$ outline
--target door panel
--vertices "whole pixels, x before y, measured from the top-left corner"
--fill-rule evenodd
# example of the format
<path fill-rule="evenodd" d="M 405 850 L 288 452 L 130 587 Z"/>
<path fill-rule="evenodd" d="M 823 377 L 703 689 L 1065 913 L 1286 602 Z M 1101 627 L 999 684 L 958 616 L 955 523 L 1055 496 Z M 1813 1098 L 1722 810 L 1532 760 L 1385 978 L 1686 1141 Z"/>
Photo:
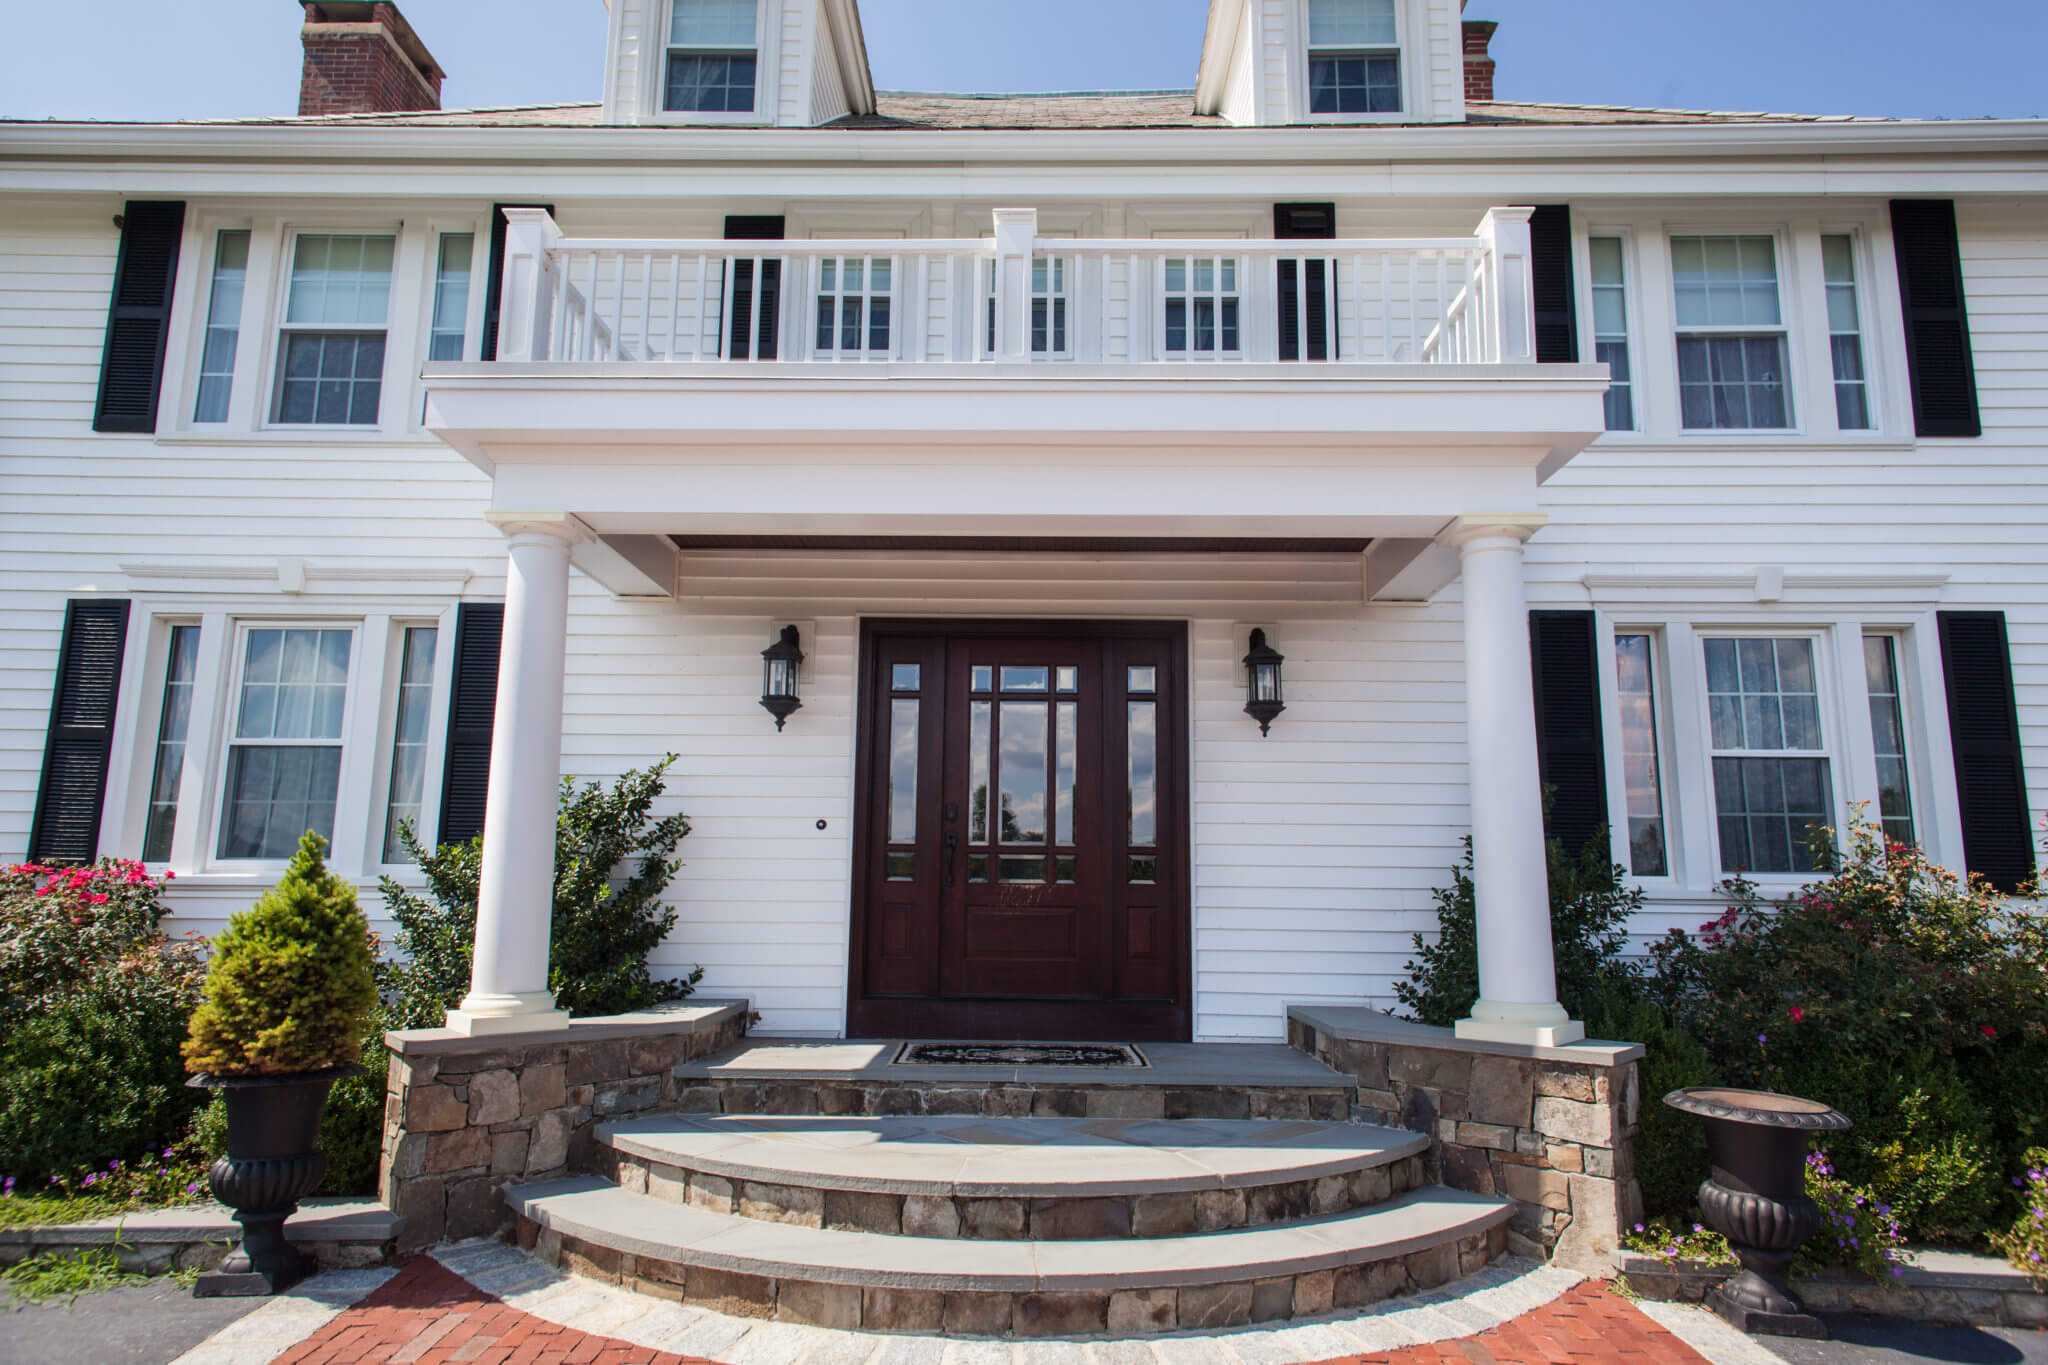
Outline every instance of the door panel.
<path fill-rule="evenodd" d="M 849 1030 L 982 1037 L 1186 1037 L 1185 630 L 1177 623 L 870 623 L 864 631 L 854 978 Z"/>

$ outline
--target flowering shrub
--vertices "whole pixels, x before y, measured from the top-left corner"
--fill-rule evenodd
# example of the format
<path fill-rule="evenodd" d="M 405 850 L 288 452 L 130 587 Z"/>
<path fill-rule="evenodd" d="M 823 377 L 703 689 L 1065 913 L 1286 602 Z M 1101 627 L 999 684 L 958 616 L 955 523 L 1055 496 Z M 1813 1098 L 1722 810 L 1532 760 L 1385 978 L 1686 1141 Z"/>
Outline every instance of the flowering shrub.
<path fill-rule="evenodd" d="M 1800 1249 L 1793 1266 L 1795 1273 L 1806 1274 L 1831 1266 L 1847 1268 L 1876 1279 L 1903 1274 L 1905 1235 L 1890 1207 L 1838 1177 L 1826 1153 L 1814 1151 L 1807 1158 L 1806 1191 L 1821 1208 L 1822 1226 Z"/>
<path fill-rule="evenodd" d="M 159 926 L 167 911 L 162 902 L 163 885 L 139 863 L 108 858 L 86 868 L 23 863 L 0 868 L 0 1010 L 26 1007 L 34 1000 L 83 983 L 94 974 L 160 938 Z"/>
<path fill-rule="evenodd" d="M 1776 904 L 1765 904 L 1754 885 L 1738 878 L 1728 883 L 1731 907 L 1692 937 L 1675 930 L 1655 951 L 1651 991 L 1671 1009 L 1677 1024 L 1703 1043 L 1722 1082 L 1789 1092 L 1830 1103 L 1857 1124 L 1830 1151 L 1842 1178 L 1882 1202 L 1913 1235 L 1933 1240 L 1971 1241 L 2000 1219 L 1998 1171 L 2015 1168 L 2024 1149 L 2048 1142 L 2048 998 L 2048 926 L 1980 882 L 1952 874 L 1859 818 L 1850 824 L 1848 856 L 1838 856 L 1830 835 L 1816 846 L 1829 874 Z"/>
<path fill-rule="evenodd" d="M 2017 1268 L 2032 1277 L 2038 1287 L 2048 1291 L 2048 1149 L 2034 1148 L 2025 1153 L 2026 1171 L 2012 1178 L 2012 1185 L 2025 1194 L 2025 1206 L 2010 1230 L 1992 1236 L 1989 1241 Z"/>
<path fill-rule="evenodd" d="M 1726 1238 L 1696 1222 L 1686 1231 L 1675 1229 L 1669 1220 L 1657 1219 L 1647 1224 L 1638 1222 L 1621 1239 L 1627 1249 L 1652 1256 L 1670 1265 L 1686 1264 L 1734 1267 L 1738 1262 Z"/>
<path fill-rule="evenodd" d="M 37 1190 L 106 1169 L 109 1162 L 134 1163 L 180 1140 L 201 1096 L 186 1089 L 177 1049 L 197 997 L 203 968 L 197 943 L 169 941 L 160 932 L 162 883 L 134 863 L 108 859 L 92 867 L 71 869 L 24 864 L 0 870 L 0 1173 Z"/>

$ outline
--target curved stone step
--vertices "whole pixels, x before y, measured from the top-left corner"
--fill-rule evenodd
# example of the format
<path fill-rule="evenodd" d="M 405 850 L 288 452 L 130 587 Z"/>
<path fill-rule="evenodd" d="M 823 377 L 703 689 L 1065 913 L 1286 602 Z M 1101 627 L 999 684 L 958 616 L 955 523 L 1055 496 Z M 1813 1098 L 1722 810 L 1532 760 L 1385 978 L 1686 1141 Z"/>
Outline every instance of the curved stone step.
<path fill-rule="evenodd" d="M 900 1235 L 1005 1240 L 1175 1236 L 1273 1223 L 1371 1206 L 1421 1185 L 1426 1135 L 1368 1125 L 1237 1120 L 997 1119 L 963 1116 L 856 1118 L 665 1114 L 600 1127 L 597 1141 L 612 1152 L 617 1183 L 629 1191 L 714 1212 L 807 1226 Z"/>
<path fill-rule="evenodd" d="M 1501 1250 L 1511 1206 L 1504 1201 L 1432 1186 L 1366 1209 L 1289 1223 L 1170 1238 L 1069 1241 L 971 1241 L 872 1234 L 780 1224 L 677 1206 L 587 1177 L 507 1190 L 523 1246 L 575 1272 L 727 1311 L 842 1328 L 1028 1336 L 1211 1328 L 1325 1312 L 1436 1285 L 1481 1267 Z"/>

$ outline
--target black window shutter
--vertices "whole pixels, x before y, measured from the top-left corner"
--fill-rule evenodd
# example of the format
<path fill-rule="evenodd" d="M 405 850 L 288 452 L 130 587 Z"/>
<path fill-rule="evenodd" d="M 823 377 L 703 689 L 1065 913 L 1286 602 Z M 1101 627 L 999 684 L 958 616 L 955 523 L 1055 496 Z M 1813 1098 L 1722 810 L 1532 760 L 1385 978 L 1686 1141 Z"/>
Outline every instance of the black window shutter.
<path fill-rule="evenodd" d="M 1608 823 L 1606 773 L 1603 747 L 1595 613 L 1581 610 L 1535 610 L 1529 616 L 1540 781 L 1550 790 L 1551 802 L 1546 821 L 1546 837 L 1561 841 L 1566 851 L 1574 856 Z"/>
<path fill-rule="evenodd" d="M 483 832 L 503 623 L 502 603 L 461 603 L 457 610 L 454 674 L 450 698 L 438 841 L 441 845 L 465 843 Z"/>
<path fill-rule="evenodd" d="M 89 863 L 96 858 L 130 606 L 127 599 L 75 599 L 68 602 L 39 790 L 29 840 L 29 859 L 38 862 Z"/>
<path fill-rule="evenodd" d="M 1890 208 L 1903 311 L 1916 434 L 1925 437 L 1974 437 L 1982 435 L 1954 206 L 1952 200 L 1892 200 Z"/>
<path fill-rule="evenodd" d="M 483 360 L 492 361 L 497 358 L 501 305 L 504 282 L 504 260 L 508 227 L 503 211 L 508 208 L 539 208 L 553 215 L 553 204 L 493 204 L 491 212 L 490 251 L 486 282 L 485 307 L 480 354 Z"/>
<path fill-rule="evenodd" d="M 777 357 L 780 261 L 770 260 L 762 263 L 760 286 L 760 334 L 757 340 L 750 335 L 754 305 L 754 261 L 736 262 L 732 298 L 733 311 L 728 342 L 728 356 L 740 359 L 773 359 Z M 725 240 L 783 240 L 786 232 L 783 215 L 730 215 L 725 220 Z"/>
<path fill-rule="evenodd" d="M 156 427 L 160 388 L 185 211 L 184 201 L 129 201 L 124 205 L 120 243 L 112 290 L 93 429 L 100 432 L 153 433 Z"/>
<path fill-rule="evenodd" d="M 1569 205 L 1537 205 L 1530 220 L 1532 289 L 1536 360 L 1540 363 L 1577 363 L 1580 358 L 1577 336 L 1571 219 Z"/>
<path fill-rule="evenodd" d="M 1997 611 L 1942 611 L 1938 615 L 1950 728 L 1968 871 L 1982 874 L 2002 891 L 2011 892 L 2034 875 L 2035 867 L 2005 615 Z"/>
<path fill-rule="evenodd" d="M 1327 315 L 1326 262 L 1318 259 L 1301 263 L 1283 259 L 1279 264 L 1279 357 L 1282 361 L 1331 359 L 1330 321 Z M 1282 203 L 1274 205 L 1274 232 L 1277 240 L 1335 239 L 1335 205 L 1331 203 Z M 1305 292 L 1308 300 L 1305 318 L 1300 300 Z"/>

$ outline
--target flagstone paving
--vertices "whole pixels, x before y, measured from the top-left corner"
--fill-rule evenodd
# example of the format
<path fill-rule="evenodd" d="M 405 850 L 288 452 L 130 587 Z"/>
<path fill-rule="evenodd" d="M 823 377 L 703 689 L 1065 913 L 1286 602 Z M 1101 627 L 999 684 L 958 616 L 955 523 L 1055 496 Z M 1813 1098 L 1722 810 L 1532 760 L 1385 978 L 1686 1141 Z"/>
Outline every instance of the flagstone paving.
<path fill-rule="evenodd" d="M 1630 1302 L 1597 1284 L 1529 1263 L 1496 1266 L 1440 1291 L 1382 1304 L 1353 1314 L 1204 1335 L 1180 1334 L 1138 1341 L 978 1341 L 847 1332 L 737 1318 L 646 1298 L 570 1277 L 499 1243 L 469 1243 L 412 1259 L 366 1297 L 329 1318 L 304 1319 L 308 1334 L 287 1347 L 248 1330 L 260 1313 L 180 1359 L 182 1365 L 655 1365 L 1075 1365 L 1417 1365 L 1438 1361 L 1506 1365 L 1713 1365 L 1772 1357 L 1714 1350 L 1703 1355 Z"/>

